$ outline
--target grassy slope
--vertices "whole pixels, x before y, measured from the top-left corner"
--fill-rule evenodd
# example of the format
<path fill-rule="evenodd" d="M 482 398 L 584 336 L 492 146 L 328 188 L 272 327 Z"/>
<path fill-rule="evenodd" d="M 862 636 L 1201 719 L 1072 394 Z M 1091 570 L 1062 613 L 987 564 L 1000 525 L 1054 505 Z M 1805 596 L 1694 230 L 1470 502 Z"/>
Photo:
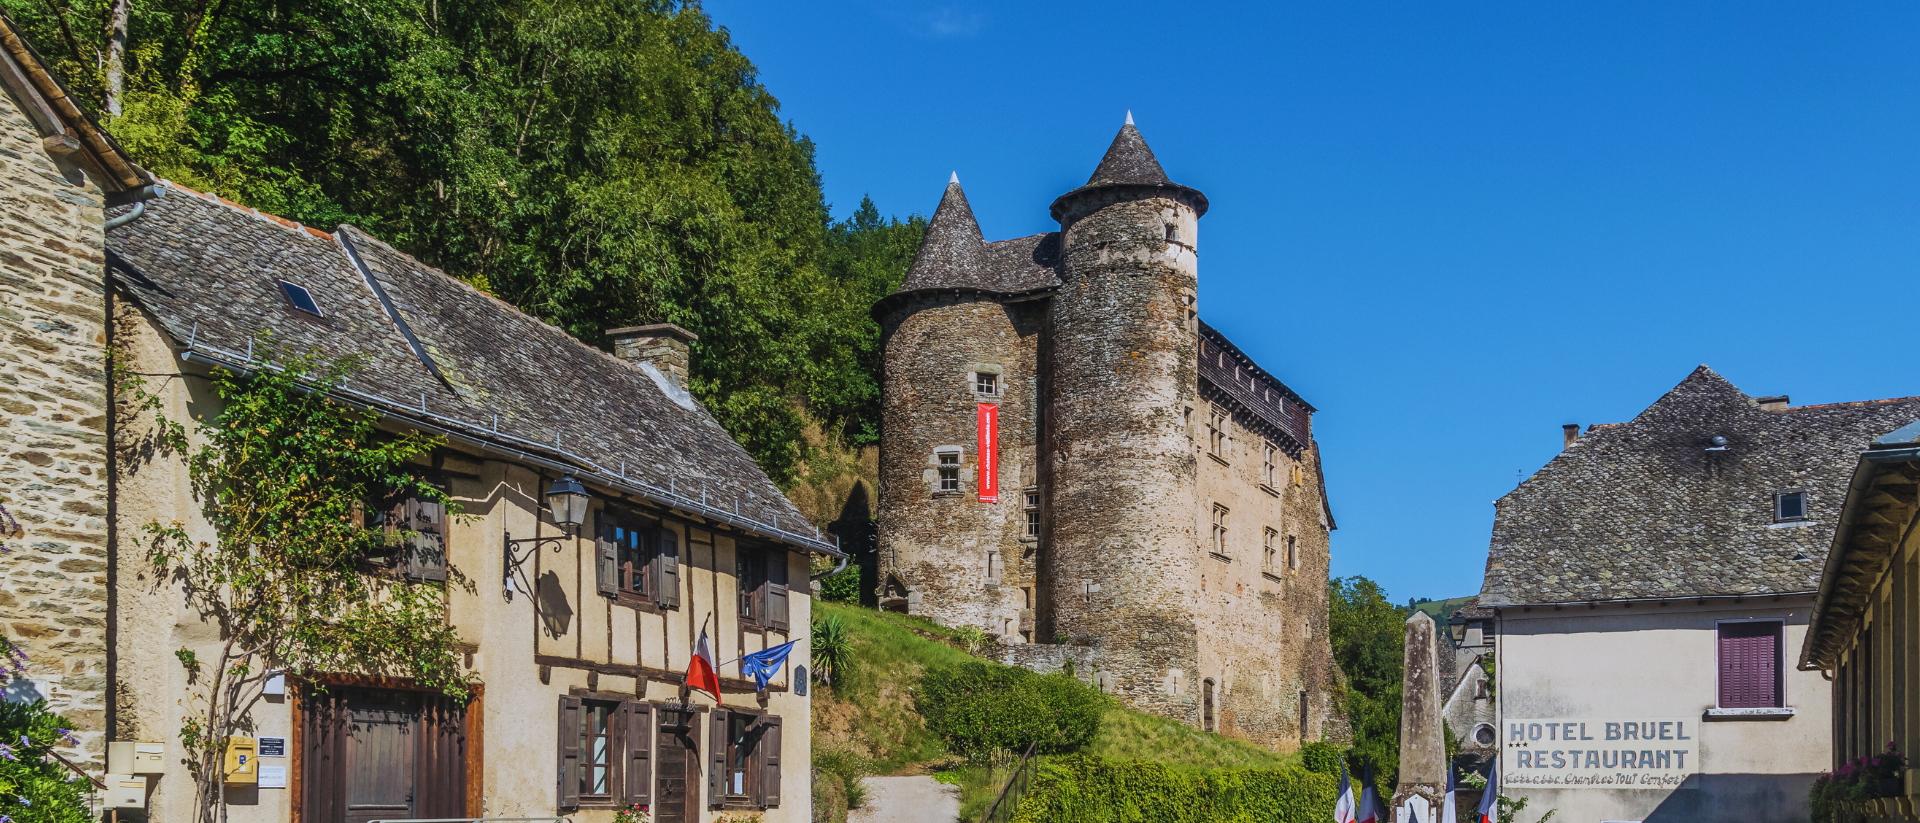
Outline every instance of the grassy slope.
<path fill-rule="evenodd" d="M 990 778 L 985 767 L 953 764 L 940 741 L 929 732 L 913 709 L 909 690 L 927 666 L 972 659 L 960 634 L 925 619 L 821 601 L 815 605 L 816 620 L 835 614 L 846 620 L 854 643 L 857 671 L 837 688 L 818 688 L 815 696 L 813 742 L 816 752 L 848 753 L 868 761 L 874 774 L 912 774 L 949 768 L 942 778 L 963 788 L 963 819 L 977 818 L 993 798 L 1005 776 L 1004 769 Z M 1114 702 L 1104 716 L 1102 729 L 1089 752 L 1108 759 L 1155 762 L 1182 769 L 1273 768 L 1299 764 L 1298 753 L 1279 754 L 1247 742 L 1195 730 L 1174 721 L 1129 710 Z"/>

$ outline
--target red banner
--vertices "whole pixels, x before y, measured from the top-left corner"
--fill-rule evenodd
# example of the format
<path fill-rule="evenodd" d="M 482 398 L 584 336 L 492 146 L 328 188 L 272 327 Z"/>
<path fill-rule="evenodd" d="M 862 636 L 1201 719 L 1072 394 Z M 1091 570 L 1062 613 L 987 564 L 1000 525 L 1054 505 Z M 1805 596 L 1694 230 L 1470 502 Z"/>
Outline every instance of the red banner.
<path fill-rule="evenodd" d="M 979 498 L 981 502 L 998 503 L 998 493 L 997 404 L 979 403 L 977 407 L 978 445 L 978 476 Z"/>

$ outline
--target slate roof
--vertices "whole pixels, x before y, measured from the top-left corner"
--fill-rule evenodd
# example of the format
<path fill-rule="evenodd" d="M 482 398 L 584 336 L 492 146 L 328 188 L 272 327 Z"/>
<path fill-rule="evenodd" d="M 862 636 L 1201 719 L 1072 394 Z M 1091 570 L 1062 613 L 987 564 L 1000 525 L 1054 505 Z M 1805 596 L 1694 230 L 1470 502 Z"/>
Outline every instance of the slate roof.
<path fill-rule="evenodd" d="M 1493 605 L 1809 592 L 1816 589 L 1858 453 L 1875 437 L 1920 417 L 1920 397 L 1765 410 L 1710 368 L 1702 366 L 1628 423 L 1593 427 L 1497 504 L 1480 604 Z M 1807 491 L 1808 516 L 1805 526 L 1773 523 L 1773 494 L 1794 488 Z M 1713 436 L 1728 438 L 1725 450 L 1708 451 Z"/>
<path fill-rule="evenodd" d="M 946 188 L 906 277 L 890 297 L 925 291 L 962 290 L 1001 294 L 1015 294 L 1057 287 L 1058 232 L 986 243 L 956 176 Z"/>
<path fill-rule="evenodd" d="M 1272 428 L 1265 434 L 1291 456 L 1297 458 L 1312 441 L 1311 416 L 1316 410 L 1280 380 L 1262 368 L 1216 329 L 1202 321 L 1199 329 L 1204 340 L 1198 360 L 1199 375 L 1205 386 L 1209 385 L 1242 407 L 1255 418 Z"/>
<path fill-rule="evenodd" d="M 1801 670 L 1834 669 L 1843 654 L 1858 643 L 1864 616 L 1883 580 L 1894 570 L 1920 501 L 1920 422 L 1912 422 L 1876 439 L 1860 455 L 1849 482 L 1848 495 L 1822 575 L 1819 592 L 1798 662 Z"/>
<path fill-rule="evenodd" d="M 1164 189 L 1164 194 L 1186 201 L 1194 208 L 1197 216 L 1204 216 L 1209 206 L 1207 198 L 1198 190 L 1171 181 L 1133 122 L 1130 114 L 1086 184 L 1057 198 L 1049 210 L 1057 221 L 1065 215 L 1067 203 L 1081 194 L 1114 186 L 1145 187 Z"/>
<path fill-rule="evenodd" d="M 365 365 L 331 392 L 414 425 L 578 470 L 586 478 L 805 549 L 837 554 L 706 410 L 680 390 L 642 367 L 616 359 L 347 225 L 331 235 L 166 183 L 166 196 L 148 204 L 145 216 L 109 233 L 109 266 L 123 292 L 150 312 L 182 348 L 199 357 L 243 367 L 272 347 L 280 358 L 311 351 L 326 357 L 365 356 Z M 323 312 L 319 319 L 295 309 L 280 289 L 281 279 L 308 289 Z"/>

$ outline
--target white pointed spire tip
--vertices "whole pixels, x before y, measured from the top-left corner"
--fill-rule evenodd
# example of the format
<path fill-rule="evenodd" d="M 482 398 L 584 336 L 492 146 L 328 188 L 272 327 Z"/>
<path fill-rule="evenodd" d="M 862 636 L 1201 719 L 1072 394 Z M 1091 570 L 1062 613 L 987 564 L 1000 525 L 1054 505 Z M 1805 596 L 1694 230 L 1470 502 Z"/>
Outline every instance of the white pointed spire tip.
<path fill-rule="evenodd" d="M 949 185 L 958 185 L 959 183 L 957 171 L 952 171 L 950 178 Z"/>
<path fill-rule="evenodd" d="M 1127 110 L 1126 114 L 1125 125 L 1134 125 L 1133 117 L 1130 110 Z"/>

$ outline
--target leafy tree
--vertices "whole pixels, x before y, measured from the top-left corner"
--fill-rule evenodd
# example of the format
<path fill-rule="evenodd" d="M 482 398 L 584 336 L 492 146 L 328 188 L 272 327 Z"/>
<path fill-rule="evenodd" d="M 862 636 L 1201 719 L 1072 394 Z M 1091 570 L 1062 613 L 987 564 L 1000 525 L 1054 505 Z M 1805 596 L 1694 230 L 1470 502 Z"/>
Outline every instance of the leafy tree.
<path fill-rule="evenodd" d="M 1362 576 L 1334 579 L 1330 583 L 1329 637 L 1335 659 L 1349 680 L 1343 700 L 1354 738 L 1352 754 L 1356 767 L 1361 760 L 1371 759 L 1386 785 L 1396 783 L 1405 647 L 1405 621 L 1411 612 L 1395 607 L 1376 583 Z"/>
<path fill-rule="evenodd" d="M 342 672 L 405 677 L 454 695 L 466 694 L 468 676 L 458 668 L 453 648 L 458 639 L 447 620 L 443 584 L 405 583 L 371 569 L 369 561 L 392 554 L 391 542 L 408 537 L 368 524 L 365 502 L 408 493 L 447 504 L 446 494 L 409 472 L 409 459 L 428 453 L 439 441 L 414 432 L 390 437 L 377 431 L 378 415 L 342 405 L 306 387 L 338 383 L 353 364 L 321 362 L 310 356 L 264 367 L 250 378 L 216 370 L 213 387 L 223 406 L 212 420 L 194 420 L 190 429 L 159 414 L 159 399 L 145 391 L 138 376 L 120 373 L 121 392 L 138 412 L 155 412 L 152 433 L 162 453 L 184 454 L 192 490 L 214 539 L 202 540 L 183 520 L 147 524 L 148 560 L 159 578 L 182 586 L 189 604 L 220 629 L 219 647 L 208 660 L 184 646 L 176 654 L 194 686 L 184 700 L 189 712 L 179 735 L 197 791 L 198 821 L 208 823 L 226 819 L 218 741 L 244 731 L 270 673 Z"/>
<path fill-rule="evenodd" d="M 55 747 L 75 742 L 71 732 L 73 724 L 48 710 L 44 701 L 0 703 L 0 806 L 11 823 L 88 823 L 92 818 L 88 795 L 93 787 L 56 758 Z"/>
<path fill-rule="evenodd" d="M 802 458 L 799 436 L 809 417 L 855 443 L 874 440 L 877 330 L 866 310 L 902 277 L 925 221 L 883 221 L 868 202 L 848 222 L 829 222 L 809 141 L 778 117 L 778 102 L 759 81 L 756 69 L 695 2 L 652 0 L 0 0 L 96 110 L 120 110 L 107 124 L 137 159 L 166 178 L 323 228 L 349 221 L 591 343 L 605 345 L 607 328 L 666 320 L 695 331 L 692 390 L 777 481 L 789 485 Z M 123 62 L 124 90 L 106 107 L 115 61 Z M 125 30 L 123 58 L 116 58 L 111 31 Z"/>

